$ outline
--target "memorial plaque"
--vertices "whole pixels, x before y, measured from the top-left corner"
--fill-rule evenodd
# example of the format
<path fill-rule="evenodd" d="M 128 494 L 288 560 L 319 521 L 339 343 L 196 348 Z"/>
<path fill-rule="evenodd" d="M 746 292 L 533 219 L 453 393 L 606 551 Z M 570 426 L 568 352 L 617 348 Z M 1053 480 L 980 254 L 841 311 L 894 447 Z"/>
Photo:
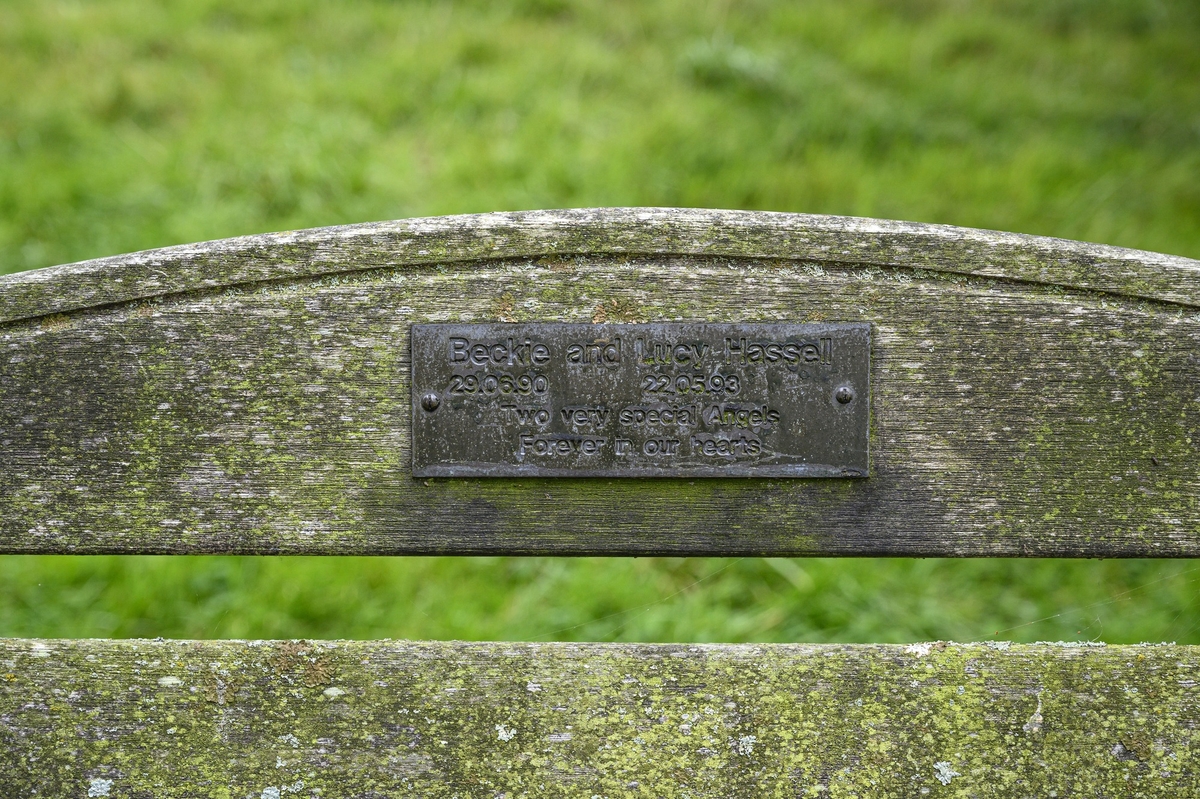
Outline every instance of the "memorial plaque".
<path fill-rule="evenodd" d="M 417 477 L 462 476 L 631 476 L 867 477 L 868 465 L 870 324 L 715 323 L 581 324 L 548 322 L 521 324 L 429 324 L 412 326 L 413 476 Z"/>

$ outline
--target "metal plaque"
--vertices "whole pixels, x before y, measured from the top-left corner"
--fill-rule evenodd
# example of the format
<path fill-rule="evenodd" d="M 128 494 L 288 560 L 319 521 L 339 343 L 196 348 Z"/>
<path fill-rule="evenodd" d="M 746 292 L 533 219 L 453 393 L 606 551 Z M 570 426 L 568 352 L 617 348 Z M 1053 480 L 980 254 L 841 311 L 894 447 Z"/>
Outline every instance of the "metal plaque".
<path fill-rule="evenodd" d="M 689 322 L 638 324 L 421 324 L 411 327 L 414 477 L 465 476 L 668 476 L 867 477 L 868 465 L 870 324 L 861 323 L 818 324 Z"/>

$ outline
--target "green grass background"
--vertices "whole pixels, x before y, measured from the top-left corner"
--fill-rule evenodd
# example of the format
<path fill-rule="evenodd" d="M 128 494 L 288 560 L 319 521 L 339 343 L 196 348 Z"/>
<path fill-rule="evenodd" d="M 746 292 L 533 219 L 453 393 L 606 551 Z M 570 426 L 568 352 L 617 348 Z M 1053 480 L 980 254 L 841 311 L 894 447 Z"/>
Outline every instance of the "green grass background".
<path fill-rule="evenodd" d="M 0 17 L 0 271 L 13 271 L 158 246 L 274 230 L 434 214 L 578 206 L 655 205 L 764 209 L 888 217 L 1061 236 L 1200 257 L 1200 5 L 1184 0 L 953 0 L 673 1 L 354 2 L 200 0 L 177 2 L 6 0 Z M 925 639 L 1200 640 L 1197 567 L 1182 561 L 707 559 L 80 557 L 0 557 L 0 636 L 414 637 L 483 639 L 903 641 Z"/>

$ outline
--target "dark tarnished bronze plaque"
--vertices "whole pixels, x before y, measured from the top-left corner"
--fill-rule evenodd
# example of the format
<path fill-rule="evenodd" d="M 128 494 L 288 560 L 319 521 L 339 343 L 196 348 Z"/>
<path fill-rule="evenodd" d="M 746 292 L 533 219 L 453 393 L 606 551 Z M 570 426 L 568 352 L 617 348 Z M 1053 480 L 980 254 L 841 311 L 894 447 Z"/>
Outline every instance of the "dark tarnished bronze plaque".
<path fill-rule="evenodd" d="M 635 324 L 433 324 L 412 326 L 413 476 L 678 476 L 865 477 L 868 473 L 870 324 L 688 323 Z"/>

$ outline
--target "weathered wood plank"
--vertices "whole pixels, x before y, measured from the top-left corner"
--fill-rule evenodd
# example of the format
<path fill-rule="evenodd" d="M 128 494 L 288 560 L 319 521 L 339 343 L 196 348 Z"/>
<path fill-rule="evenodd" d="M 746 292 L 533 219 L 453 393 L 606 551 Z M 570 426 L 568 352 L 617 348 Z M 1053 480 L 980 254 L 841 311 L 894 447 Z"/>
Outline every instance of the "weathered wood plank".
<path fill-rule="evenodd" d="M 395 223 L 392 239 L 370 226 L 204 245 L 204 263 L 179 250 L 7 279 L 0 295 L 39 315 L 0 328 L 0 552 L 642 553 L 1191 556 L 1200 553 L 1200 268 L 1196 262 L 1061 242 L 889 223 L 735 214 L 654 211 L 643 224 L 637 212 L 519 215 Z M 411 479 L 408 331 L 411 322 L 514 320 L 848 321 L 873 323 L 871 477 L 861 480 Z M 687 239 L 695 251 L 729 252 L 740 241 L 741 256 L 581 254 L 587 234 L 640 235 L 643 251 L 677 251 L 701 217 L 706 237 Z M 444 243 L 448 231 L 485 253 L 511 254 L 519 244 L 528 257 L 415 263 L 469 252 Z M 971 277 L 930 268 L 1009 275 L 1010 279 Z M 1053 280 L 1101 290 L 1074 290 L 1033 280 Z"/>
<path fill-rule="evenodd" d="M 865 266 L 895 266 L 1039 283 L 1200 306 L 1200 264 L 1188 258 L 1059 239 L 937 225 L 848 217 L 695 209 L 634 208 L 520 212 L 414 219 L 252 236 L 153 250 L 5 276 L 0 301 L 0 322 L 184 292 L 208 291 L 226 286 L 352 272 L 378 267 L 469 263 L 481 260 L 583 255 L 751 257 Z"/>
<path fill-rule="evenodd" d="M 1089 647 L 1056 645 L 766 646 L 499 644 L 367 642 L 0 641 L 0 782 L 12 797 L 191 797 L 576 796 L 771 796 L 890 797 L 939 796 L 1180 797 L 1200 794 L 1200 649 L 1173 645 Z"/>

